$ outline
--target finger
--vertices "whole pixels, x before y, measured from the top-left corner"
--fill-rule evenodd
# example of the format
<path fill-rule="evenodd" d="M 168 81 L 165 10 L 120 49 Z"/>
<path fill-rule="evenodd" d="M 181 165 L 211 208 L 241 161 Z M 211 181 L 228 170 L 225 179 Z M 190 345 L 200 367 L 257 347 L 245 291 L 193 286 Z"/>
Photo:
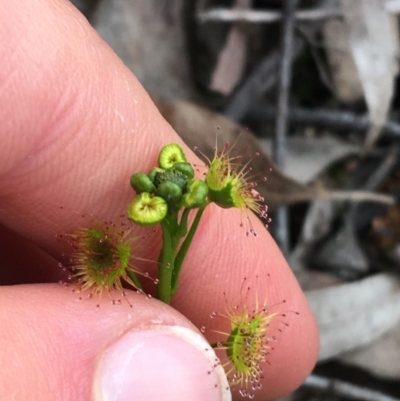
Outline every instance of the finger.
<path fill-rule="evenodd" d="M 135 308 L 135 313 L 124 305 L 112 305 L 105 300 L 96 308 L 97 301 L 88 299 L 79 301 L 77 297 L 71 297 L 69 292 L 60 291 L 57 285 L 27 285 L 21 286 L 4 287 L 0 293 L 0 355 L 2 363 L 0 370 L 0 399 L 17 401 L 32 400 L 48 401 L 56 399 L 62 401 L 72 400 L 115 401 L 137 400 L 148 401 L 164 400 L 168 401 L 193 400 L 228 401 L 230 398 L 225 377 L 221 366 L 213 367 L 215 355 L 199 332 L 179 313 L 160 302 L 133 293 L 128 295 Z"/>
<path fill-rule="evenodd" d="M 8 2 L 1 3 L 7 17 L 0 29 L 7 45 L 3 51 L 7 65 L 2 80 L 3 90 L 0 95 L 0 101 L 5 107 L 1 109 L 7 116 L 6 144 L 3 148 L 7 158 L 3 158 L 1 189 L 1 218 L 4 223 L 28 237 L 55 254 L 60 254 L 63 248 L 54 238 L 54 233 L 69 232 L 82 224 L 82 218 L 73 211 L 98 215 L 104 219 L 111 219 L 124 211 L 132 196 L 129 186 L 129 176 L 140 169 L 146 171 L 155 164 L 159 149 L 168 142 L 180 140 L 160 116 L 147 95 L 135 79 L 83 19 L 66 3 L 55 1 L 22 1 L 18 9 Z M 227 307 L 222 293 L 227 291 L 229 302 L 236 302 L 244 277 L 258 275 L 259 297 L 272 305 L 286 299 L 286 309 L 301 312 L 300 316 L 291 319 L 289 328 L 284 330 L 271 356 L 271 365 L 260 396 L 282 394 L 298 385 L 315 363 L 318 346 L 317 330 L 307 303 L 282 256 L 267 232 L 254 219 L 253 223 L 259 234 L 258 238 L 247 239 L 239 226 L 240 216 L 234 211 L 224 211 L 211 206 L 206 212 L 183 271 L 179 293 L 174 304 L 199 326 L 208 324 L 209 315 L 214 309 L 220 311 Z M 25 112 L 15 106 L 23 102 Z M 10 41 L 14 37 L 20 39 L 17 43 Z M 140 254 L 154 259 L 155 255 Z M 17 71 L 14 75 L 6 72 Z"/>
<path fill-rule="evenodd" d="M 232 320 L 226 316 L 232 314 L 237 317 L 243 317 L 246 309 L 252 316 L 253 311 L 260 312 L 265 305 L 269 314 L 278 313 L 265 335 L 277 340 L 267 345 L 272 347 L 263 367 L 264 371 L 263 388 L 255 393 L 255 400 L 274 399 L 298 387 L 312 368 L 318 355 L 319 339 L 314 317 L 297 282 L 276 244 L 257 220 L 253 219 L 254 227 L 259 233 L 257 238 L 248 238 L 242 233 L 238 224 L 238 214 L 234 212 L 218 213 L 210 208 L 200 226 L 194 242 L 187 257 L 187 261 L 180 282 L 180 290 L 171 303 L 198 327 L 204 326 L 206 330 L 205 334 L 211 343 L 218 341 L 226 341 L 227 337 L 214 332 L 219 331 L 230 333 Z M 218 315 L 212 318 L 213 311 Z"/>
<path fill-rule="evenodd" d="M 56 282 L 60 280 L 61 276 L 60 271 L 57 267 L 60 263 L 43 250 L 39 248 L 36 244 L 6 227 L 0 225 L 0 259 L 1 263 L 0 272 L 0 285 L 11 285 L 25 283 L 33 283 Z M 32 269 L 32 264 L 36 265 L 35 269 Z"/>

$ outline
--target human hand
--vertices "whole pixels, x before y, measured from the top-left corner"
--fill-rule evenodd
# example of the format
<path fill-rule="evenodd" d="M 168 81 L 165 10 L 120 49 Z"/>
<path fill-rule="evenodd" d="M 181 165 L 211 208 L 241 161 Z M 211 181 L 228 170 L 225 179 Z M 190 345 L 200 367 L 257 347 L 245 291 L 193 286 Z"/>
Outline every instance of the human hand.
<path fill-rule="evenodd" d="M 200 327 L 208 322 L 211 311 L 224 311 L 226 304 L 223 293 L 236 303 L 244 277 L 258 277 L 258 297 L 263 300 L 267 295 L 269 305 L 287 299 L 285 308 L 300 312 L 281 333 L 269 360 L 262 389 L 255 394 L 257 400 L 272 399 L 289 392 L 299 385 L 314 365 L 318 350 L 318 336 L 315 322 L 304 296 L 275 243 L 255 217 L 252 221 L 259 234 L 257 238 L 246 238 L 239 226 L 240 216 L 236 210 L 223 210 L 210 206 L 206 211 L 182 273 L 179 290 L 170 307 L 159 302 L 133 293 L 128 295 L 133 307 L 112 305 L 104 296 L 99 309 L 94 308 L 98 300 L 78 301 L 77 296 L 55 284 L 40 284 L 58 281 L 63 274 L 56 261 L 65 250 L 54 234 L 70 232 L 81 224 L 81 217 L 73 210 L 110 220 L 124 212 L 133 194 L 129 186 L 129 176 L 134 172 L 152 167 L 161 147 L 170 142 L 182 143 L 170 126 L 165 122 L 140 84 L 73 6 L 66 0 L 22 0 L 15 2 L 0 0 L 0 114 L 2 141 L 0 148 L 0 222 L 1 258 L 0 279 L 2 284 L 26 284 L 0 287 L 0 400 L 93 400 L 97 401 L 222 400 L 222 381 L 219 369 L 208 375 L 211 351 L 201 352 L 207 345 L 191 322 Z M 154 259 L 154 255 L 142 250 L 141 257 Z M 205 334 L 210 339 L 214 334 L 207 328 Z"/>

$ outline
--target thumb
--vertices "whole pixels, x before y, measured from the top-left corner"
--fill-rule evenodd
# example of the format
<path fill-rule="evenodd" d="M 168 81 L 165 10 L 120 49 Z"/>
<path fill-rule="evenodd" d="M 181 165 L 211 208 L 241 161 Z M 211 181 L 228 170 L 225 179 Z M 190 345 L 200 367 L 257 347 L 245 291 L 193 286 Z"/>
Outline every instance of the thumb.
<path fill-rule="evenodd" d="M 164 400 L 183 401 L 223 401 L 231 399 L 223 368 L 215 362 L 216 355 L 202 336 L 189 321 L 169 306 L 145 296 L 129 292 L 128 297 L 134 308 L 111 304 L 105 297 L 97 308 L 98 300 L 86 299 L 79 300 L 78 296 L 56 285 L 44 285 L 3 286 L 0 292 L 0 358 L 2 362 L 0 370 L 0 399 L 49 401 L 56 399 L 62 401 L 70 400 L 119 401 L 131 400 L 152 401 Z"/>

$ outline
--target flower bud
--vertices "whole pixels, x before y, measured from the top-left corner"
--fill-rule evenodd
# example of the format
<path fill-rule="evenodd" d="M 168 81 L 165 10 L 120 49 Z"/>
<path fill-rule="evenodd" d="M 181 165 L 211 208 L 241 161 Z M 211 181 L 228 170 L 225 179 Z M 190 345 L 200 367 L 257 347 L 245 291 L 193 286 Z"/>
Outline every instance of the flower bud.
<path fill-rule="evenodd" d="M 155 188 L 154 184 L 146 174 L 142 172 L 140 172 L 131 176 L 130 181 L 132 187 L 136 192 L 138 194 L 145 192 L 151 193 L 154 192 Z"/>
<path fill-rule="evenodd" d="M 174 164 L 173 169 L 185 175 L 190 180 L 194 178 L 194 170 L 190 163 L 182 162 L 178 162 Z"/>
<path fill-rule="evenodd" d="M 187 208 L 197 208 L 205 204 L 208 192 L 208 186 L 201 180 L 195 180 L 191 181 L 187 184 L 187 191 L 183 197 L 183 206 Z"/>
<path fill-rule="evenodd" d="M 223 208 L 227 208 L 238 207 L 240 199 L 235 198 L 234 186 L 229 182 L 223 187 L 218 189 L 214 189 L 209 186 L 209 197 L 210 201 L 214 202 L 219 206 Z"/>
<path fill-rule="evenodd" d="M 172 143 L 165 146 L 160 152 L 158 162 L 160 167 L 164 169 L 169 169 L 173 167 L 175 163 L 182 162 L 187 162 L 185 155 L 181 147 L 178 144 Z"/>
<path fill-rule="evenodd" d="M 162 198 L 157 196 L 151 197 L 149 193 L 143 192 L 134 198 L 128 207 L 127 213 L 129 218 L 135 223 L 139 225 L 146 226 L 151 226 L 156 224 L 162 221 L 166 216 L 168 209 L 166 201 Z"/>
<path fill-rule="evenodd" d="M 187 176 L 182 173 L 174 168 L 172 168 L 167 170 L 159 169 L 161 171 L 157 171 L 154 177 L 154 181 L 153 181 L 156 188 L 157 188 L 164 182 L 172 182 L 176 184 L 180 187 L 182 191 L 184 191 L 189 180 Z"/>
<path fill-rule="evenodd" d="M 177 184 L 171 181 L 165 181 L 161 183 L 160 184 L 155 191 L 156 195 L 162 197 L 167 203 L 171 204 L 175 204 L 180 201 L 180 200 L 182 196 L 182 191 L 181 187 Z"/>
<path fill-rule="evenodd" d="M 166 170 L 157 167 L 153 167 L 150 171 L 148 175 L 149 179 L 154 183 L 155 183 L 155 179 L 157 174 L 160 173 L 164 172 Z"/>

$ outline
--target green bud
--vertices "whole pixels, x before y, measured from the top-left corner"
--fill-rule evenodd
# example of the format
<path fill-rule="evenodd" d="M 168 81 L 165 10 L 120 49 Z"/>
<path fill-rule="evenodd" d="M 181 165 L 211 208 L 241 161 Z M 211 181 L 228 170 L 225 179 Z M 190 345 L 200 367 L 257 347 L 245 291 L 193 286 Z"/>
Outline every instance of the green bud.
<path fill-rule="evenodd" d="M 153 167 L 150 171 L 148 175 L 149 179 L 154 183 L 155 183 L 155 178 L 158 173 L 161 173 L 165 171 L 166 170 L 157 167 Z"/>
<path fill-rule="evenodd" d="M 162 171 L 156 173 L 154 179 L 154 186 L 159 187 L 161 183 L 169 181 L 174 183 L 176 184 L 184 191 L 189 180 L 187 176 L 182 173 L 174 168 L 172 168 L 168 170 L 159 169 Z"/>
<path fill-rule="evenodd" d="M 187 192 L 183 196 L 183 206 L 187 208 L 197 208 L 205 204 L 208 192 L 208 186 L 204 181 L 200 180 L 195 180 L 191 181 L 187 184 Z"/>
<path fill-rule="evenodd" d="M 168 209 L 167 203 L 163 198 L 156 196 L 152 197 L 148 192 L 143 192 L 134 198 L 128 207 L 127 213 L 129 218 L 135 223 L 139 225 L 145 226 L 149 226 L 154 225 L 162 221 L 165 217 L 167 213 Z"/>
<path fill-rule="evenodd" d="M 234 195 L 235 194 L 234 189 L 235 189 L 232 183 L 228 182 L 223 188 L 216 190 L 209 187 L 209 197 L 210 201 L 214 202 L 219 206 L 223 208 L 239 207 L 237 200 Z"/>
<path fill-rule="evenodd" d="M 146 192 L 150 193 L 154 192 L 155 188 L 154 184 L 146 174 L 142 172 L 140 172 L 131 176 L 130 181 L 131 185 L 138 195 L 139 193 Z"/>
<path fill-rule="evenodd" d="M 177 144 L 171 143 L 162 148 L 159 155 L 158 161 L 161 168 L 165 169 L 169 169 L 173 167 L 175 163 L 182 162 L 187 162 L 185 155 L 181 147 Z"/>
<path fill-rule="evenodd" d="M 181 187 L 177 184 L 171 181 L 165 181 L 161 183 L 160 184 L 156 190 L 156 195 L 161 197 L 167 201 L 167 203 L 171 204 L 175 204 L 180 201 L 180 200 L 182 196 L 182 191 Z"/>
<path fill-rule="evenodd" d="M 194 170 L 190 163 L 183 162 L 178 162 L 174 164 L 173 169 L 185 175 L 190 180 L 194 178 Z"/>

